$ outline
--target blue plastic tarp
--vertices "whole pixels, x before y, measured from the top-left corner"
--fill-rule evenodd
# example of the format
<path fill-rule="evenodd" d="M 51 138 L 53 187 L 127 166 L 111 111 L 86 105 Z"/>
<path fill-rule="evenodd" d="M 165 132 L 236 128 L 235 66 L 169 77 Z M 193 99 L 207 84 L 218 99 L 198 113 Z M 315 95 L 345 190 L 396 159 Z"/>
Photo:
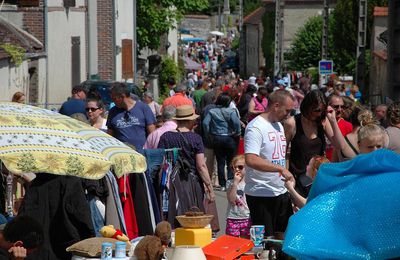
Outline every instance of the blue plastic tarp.
<path fill-rule="evenodd" d="M 299 211 L 291 217 L 287 229 L 283 248 L 284 252 L 298 259 L 384 259 L 400 257 L 400 156 L 391 151 L 382 149 L 369 154 L 360 155 L 349 161 L 322 165 L 319 170 L 310 192 L 307 204 Z"/>

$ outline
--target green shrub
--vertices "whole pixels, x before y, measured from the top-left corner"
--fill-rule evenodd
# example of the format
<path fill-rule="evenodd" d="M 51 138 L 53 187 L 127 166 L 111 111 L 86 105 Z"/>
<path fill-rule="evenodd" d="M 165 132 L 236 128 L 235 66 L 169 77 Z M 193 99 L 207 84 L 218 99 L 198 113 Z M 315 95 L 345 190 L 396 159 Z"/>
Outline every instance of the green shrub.
<path fill-rule="evenodd" d="M 161 70 L 159 79 L 160 93 L 160 98 L 168 96 L 169 90 L 167 85 L 169 77 L 174 77 L 176 82 L 180 82 L 181 81 L 183 72 L 181 68 L 182 65 L 178 65 L 171 56 L 167 55 L 162 58 Z"/>

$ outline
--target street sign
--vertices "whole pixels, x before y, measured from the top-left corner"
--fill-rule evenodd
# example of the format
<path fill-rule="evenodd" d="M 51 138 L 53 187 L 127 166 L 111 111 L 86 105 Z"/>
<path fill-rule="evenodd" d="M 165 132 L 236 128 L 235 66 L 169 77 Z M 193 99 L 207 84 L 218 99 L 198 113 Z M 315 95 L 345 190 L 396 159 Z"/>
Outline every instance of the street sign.
<path fill-rule="evenodd" d="M 326 75 L 334 74 L 333 73 L 333 61 L 329 60 L 323 60 L 319 61 L 319 74 Z"/>

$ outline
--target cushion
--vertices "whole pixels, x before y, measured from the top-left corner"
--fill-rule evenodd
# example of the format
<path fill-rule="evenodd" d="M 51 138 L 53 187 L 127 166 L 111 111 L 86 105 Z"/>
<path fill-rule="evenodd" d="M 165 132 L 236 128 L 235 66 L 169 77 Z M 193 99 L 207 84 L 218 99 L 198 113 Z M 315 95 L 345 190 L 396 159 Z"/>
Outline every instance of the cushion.
<path fill-rule="evenodd" d="M 76 255 L 86 257 L 100 257 L 101 255 L 102 243 L 107 242 L 112 243 L 113 245 L 113 250 L 115 250 L 115 242 L 119 242 L 119 240 L 112 238 L 96 237 L 92 237 L 94 238 L 89 238 L 78 242 L 72 245 L 65 250 L 68 252 L 70 252 Z M 126 247 L 126 251 L 129 252 L 131 246 L 127 243 Z"/>

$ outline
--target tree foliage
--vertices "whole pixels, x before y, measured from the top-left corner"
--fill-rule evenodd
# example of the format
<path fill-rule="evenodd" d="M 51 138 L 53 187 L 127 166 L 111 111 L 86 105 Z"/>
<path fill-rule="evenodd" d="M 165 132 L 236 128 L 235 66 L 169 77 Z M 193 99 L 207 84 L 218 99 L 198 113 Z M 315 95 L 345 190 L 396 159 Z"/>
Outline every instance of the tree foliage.
<path fill-rule="evenodd" d="M 332 25 L 333 45 L 336 56 L 335 61 L 337 71 L 348 74 L 354 74 L 356 62 L 355 60 L 356 56 L 357 46 L 358 23 L 359 1 L 339 0 L 332 14 L 334 22 Z M 366 48 L 369 49 L 372 25 L 373 23 L 373 10 L 375 6 L 387 6 L 388 2 L 387 0 L 368 0 L 367 21 L 367 25 Z"/>
<path fill-rule="evenodd" d="M 263 1 L 259 0 L 243 0 L 243 12 L 244 16 L 248 15 L 249 14 L 258 8 L 262 5 L 261 2 Z"/>
<path fill-rule="evenodd" d="M 321 59 L 322 39 L 322 33 L 323 21 L 321 16 L 316 16 L 309 19 L 301 29 L 297 33 L 291 47 L 290 51 L 285 54 L 285 60 L 288 61 L 288 68 L 295 70 L 304 70 L 308 68 L 317 66 L 320 59 Z M 328 37 L 328 49 L 332 50 L 332 37 Z M 332 19 L 330 19 L 330 24 L 332 24 Z"/>
<path fill-rule="evenodd" d="M 160 91 L 161 96 L 166 97 L 167 97 L 169 93 L 169 88 L 168 90 L 167 83 L 169 78 L 172 77 L 174 78 L 176 82 L 180 81 L 183 75 L 183 66 L 185 66 L 181 64 L 177 64 L 174 59 L 170 56 L 169 55 L 165 55 L 162 59 L 160 75 L 159 74 Z"/>
<path fill-rule="evenodd" d="M 334 10 L 330 16 L 329 22 L 328 49 L 328 57 L 334 61 L 334 69 L 340 74 L 355 75 L 357 43 L 358 23 L 358 15 L 359 1 L 339 0 Z M 285 60 L 289 60 L 289 69 L 303 70 L 309 67 L 316 66 L 321 57 L 322 39 L 322 16 L 310 18 L 297 34 L 292 44 L 291 50 L 285 54 Z M 369 49 L 373 19 L 373 10 L 375 6 L 387 6 L 387 0 L 368 0 L 367 34 L 366 39 L 367 49 Z M 368 66 L 367 58 L 366 62 Z"/>
<path fill-rule="evenodd" d="M 265 71 L 267 75 L 273 75 L 274 61 L 275 43 L 274 45 L 275 25 L 274 27 L 275 19 L 275 12 L 273 11 L 266 11 L 262 18 L 262 22 L 264 30 L 263 29 L 262 44 L 262 48 L 265 60 Z"/>
<path fill-rule="evenodd" d="M 157 49 L 160 45 L 160 36 L 166 33 L 177 25 L 185 13 L 190 12 L 202 11 L 208 8 L 208 0 L 137 0 L 137 28 L 138 48 L 141 49 L 147 47 L 151 49 Z"/>

